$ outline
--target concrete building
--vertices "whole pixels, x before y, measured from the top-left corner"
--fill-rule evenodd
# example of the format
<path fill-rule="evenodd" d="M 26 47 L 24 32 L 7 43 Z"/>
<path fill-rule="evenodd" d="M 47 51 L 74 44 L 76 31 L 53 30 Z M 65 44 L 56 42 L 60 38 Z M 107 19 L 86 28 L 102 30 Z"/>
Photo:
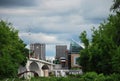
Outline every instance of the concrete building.
<path fill-rule="evenodd" d="M 80 52 L 83 48 L 80 44 L 73 40 L 72 40 L 70 44 L 70 49 L 68 55 L 68 67 L 69 69 L 76 68 L 81 68 L 81 67 L 78 63 L 78 59 L 80 56 Z"/>
<path fill-rule="evenodd" d="M 70 57 L 70 69 L 73 68 L 80 68 L 82 66 L 79 66 L 78 59 L 80 56 L 80 54 L 71 54 Z"/>
<path fill-rule="evenodd" d="M 56 59 L 60 59 L 62 57 L 67 58 L 66 52 L 67 50 L 67 45 L 56 45 Z"/>
<path fill-rule="evenodd" d="M 47 59 L 45 57 L 46 53 L 45 50 L 46 52 L 45 45 L 46 44 L 37 43 L 33 43 L 35 44 L 30 44 L 30 49 L 31 53 L 30 57 L 42 60 L 43 60 Z"/>
<path fill-rule="evenodd" d="M 64 67 L 64 69 L 68 67 L 67 66 L 68 62 L 67 64 L 68 56 L 66 52 L 67 50 L 67 45 L 56 45 L 56 61 L 59 61 L 59 64 L 63 70 Z"/>

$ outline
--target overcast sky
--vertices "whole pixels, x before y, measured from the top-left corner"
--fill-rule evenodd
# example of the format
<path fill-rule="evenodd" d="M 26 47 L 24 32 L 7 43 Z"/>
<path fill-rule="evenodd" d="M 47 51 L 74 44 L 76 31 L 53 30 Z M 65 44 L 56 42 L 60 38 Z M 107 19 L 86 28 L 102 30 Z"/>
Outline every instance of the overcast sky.
<path fill-rule="evenodd" d="M 19 30 L 19 35 L 22 40 L 27 44 L 28 44 L 30 40 L 31 43 L 46 43 L 47 45 L 47 56 L 54 56 L 55 54 L 55 45 L 58 44 L 65 44 L 69 46 L 71 39 L 73 39 L 79 42 L 80 41 L 79 38 L 80 33 L 85 30 L 88 34 L 89 39 L 91 34 L 91 29 L 92 27 L 96 27 L 97 28 L 101 22 L 103 22 L 109 16 L 110 12 L 110 10 L 109 10 L 112 4 L 112 0 L 0 0 L 0 19 L 6 20 L 9 22 L 11 22 L 16 29 Z M 28 33 L 30 30 L 30 36 Z"/>

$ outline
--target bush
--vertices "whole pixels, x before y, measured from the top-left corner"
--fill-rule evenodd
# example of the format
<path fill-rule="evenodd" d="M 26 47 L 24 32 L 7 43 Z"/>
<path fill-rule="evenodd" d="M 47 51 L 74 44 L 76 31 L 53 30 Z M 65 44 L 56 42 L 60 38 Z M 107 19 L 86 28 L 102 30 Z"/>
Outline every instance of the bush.
<path fill-rule="evenodd" d="M 108 75 L 98 74 L 94 72 L 87 72 L 89 73 L 85 73 L 85 74 L 81 76 L 80 81 L 120 81 L 120 74 L 114 74 Z"/>
<path fill-rule="evenodd" d="M 93 72 L 89 72 L 83 75 L 82 76 L 80 79 L 82 81 L 95 81 L 96 76 L 97 78 L 97 73 Z"/>
<path fill-rule="evenodd" d="M 85 73 L 85 74 L 81 76 L 80 81 L 106 81 L 106 77 L 102 74 L 98 74 L 95 72 L 87 72 L 89 73 Z"/>
<path fill-rule="evenodd" d="M 67 77 L 38 77 L 34 78 L 36 77 L 31 78 L 31 80 L 30 81 L 120 81 L 120 74 L 112 74 L 110 75 L 98 74 L 94 72 L 88 72 L 82 75 L 71 75 Z M 14 79 L 14 81 L 29 81 L 29 80 L 25 80 L 16 78 L 11 79 L 12 78 L 8 79 L 1 80 L 3 81 L 7 81 L 5 80 L 9 81 L 13 81 L 13 80 Z"/>
<path fill-rule="evenodd" d="M 75 78 L 71 77 L 73 78 L 67 77 L 41 77 L 37 78 L 32 78 L 31 81 L 79 81 L 79 78 L 73 77 Z"/>
<path fill-rule="evenodd" d="M 106 81 L 120 81 L 120 74 L 111 74 L 111 75 L 106 77 Z"/>
<path fill-rule="evenodd" d="M 106 81 L 106 77 L 102 74 L 99 74 L 95 79 L 95 81 Z"/>

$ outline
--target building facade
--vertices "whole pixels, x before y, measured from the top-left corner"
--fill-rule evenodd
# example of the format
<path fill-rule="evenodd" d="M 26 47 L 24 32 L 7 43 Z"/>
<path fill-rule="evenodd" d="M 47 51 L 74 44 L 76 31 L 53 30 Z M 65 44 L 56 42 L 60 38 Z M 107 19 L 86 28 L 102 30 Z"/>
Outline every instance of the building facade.
<path fill-rule="evenodd" d="M 56 45 L 56 57 L 55 57 L 58 62 L 59 60 L 59 64 L 60 64 L 62 68 L 67 68 L 67 64 L 69 64 L 67 62 L 68 56 L 66 52 L 67 50 L 67 45 Z"/>
<path fill-rule="evenodd" d="M 67 45 L 56 45 L 56 59 L 61 59 L 59 58 L 64 57 L 66 60 L 67 57 L 66 53 L 67 49 Z"/>
<path fill-rule="evenodd" d="M 46 53 L 45 50 L 46 52 L 45 44 L 37 43 L 33 43 L 35 44 L 30 44 L 30 48 L 31 54 L 30 56 L 33 58 L 40 59 L 41 60 L 45 60 L 46 58 L 45 57 Z"/>
<path fill-rule="evenodd" d="M 78 60 L 80 56 L 80 52 L 83 48 L 80 44 L 75 41 L 71 41 L 70 45 L 70 49 L 68 55 L 68 67 L 69 69 L 76 68 L 81 68 L 81 67 L 78 62 Z"/>

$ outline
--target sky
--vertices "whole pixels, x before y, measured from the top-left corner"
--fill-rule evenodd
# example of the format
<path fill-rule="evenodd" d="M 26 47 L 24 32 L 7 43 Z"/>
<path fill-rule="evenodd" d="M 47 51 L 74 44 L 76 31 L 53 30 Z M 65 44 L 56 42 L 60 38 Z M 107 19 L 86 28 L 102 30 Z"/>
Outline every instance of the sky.
<path fill-rule="evenodd" d="M 110 13 L 110 8 L 113 3 L 113 0 L 0 0 L 0 21 L 1 19 L 12 23 L 14 28 L 18 30 L 19 30 L 19 36 L 28 46 L 30 42 L 31 43 L 45 43 L 46 45 L 46 54 L 48 57 L 55 56 L 55 45 L 67 45 L 69 50 L 69 45 L 71 40 L 73 39 L 76 41 L 81 43 L 79 37 L 81 32 L 86 31 L 87 31 L 88 37 L 90 40 L 91 36 L 91 30 L 93 27 L 98 28 L 99 24 L 106 20 Z"/>

